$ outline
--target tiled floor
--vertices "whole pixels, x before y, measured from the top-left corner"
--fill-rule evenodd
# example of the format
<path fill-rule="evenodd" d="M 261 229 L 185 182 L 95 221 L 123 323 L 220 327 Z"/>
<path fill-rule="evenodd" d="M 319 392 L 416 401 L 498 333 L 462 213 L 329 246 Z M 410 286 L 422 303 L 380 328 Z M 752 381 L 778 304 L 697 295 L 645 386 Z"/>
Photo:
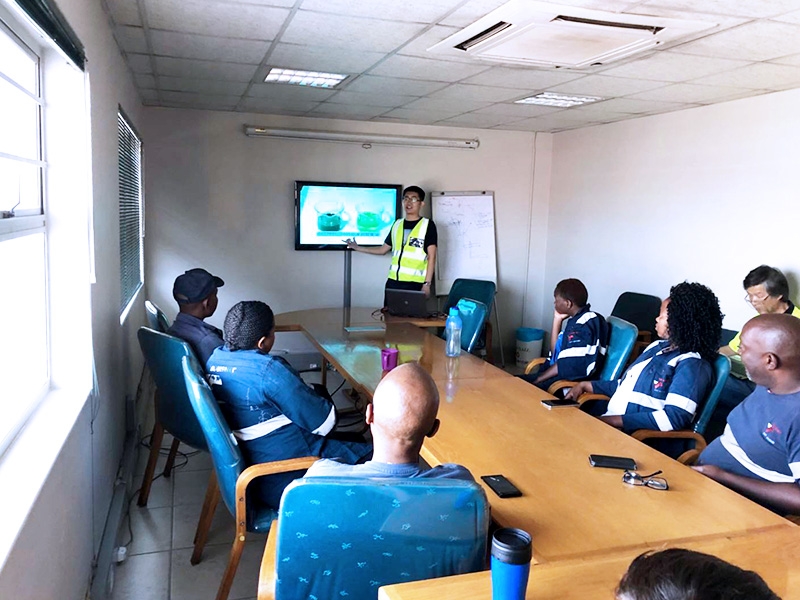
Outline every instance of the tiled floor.
<path fill-rule="evenodd" d="M 214 600 L 227 561 L 234 534 L 234 520 L 221 501 L 218 506 L 201 563 L 191 566 L 192 543 L 212 465 L 209 454 L 199 452 L 190 454 L 187 460 L 178 457 L 175 468 L 170 478 L 160 477 L 153 482 L 147 507 L 138 507 L 135 496 L 130 503 L 130 531 L 125 521 L 118 535 L 118 545 L 127 545 L 127 559 L 115 567 L 112 600 Z M 228 600 L 248 600 L 256 598 L 259 568 L 266 540 L 266 535 L 248 533 L 244 552 Z M 140 447 L 133 490 L 139 489 L 146 465 L 149 449 Z M 165 434 L 162 455 L 155 473 L 161 473 L 172 438 Z M 333 391 L 342 380 L 336 373 L 330 373 L 327 387 Z M 333 396 L 337 407 L 347 406 L 348 402 L 341 392 Z M 318 375 L 303 376 L 309 381 L 318 381 Z M 191 452 L 192 448 L 182 445 L 181 452 Z"/>

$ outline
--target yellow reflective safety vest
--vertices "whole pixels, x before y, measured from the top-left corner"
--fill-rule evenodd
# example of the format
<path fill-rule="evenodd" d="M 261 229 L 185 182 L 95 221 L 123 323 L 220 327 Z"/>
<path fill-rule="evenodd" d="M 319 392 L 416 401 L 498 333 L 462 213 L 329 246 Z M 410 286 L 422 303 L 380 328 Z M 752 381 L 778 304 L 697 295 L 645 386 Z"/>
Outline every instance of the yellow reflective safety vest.
<path fill-rule="evenodd" d="M 410 232 L 405 243 L 403 243 L 403 231 L 404 219 L 397 219 L 391 228 L 392 252 L 392 260 L 388 277 L 393 280 L 424 283 L 428 257 L 424 247 L 424 242 L 429 222 L 429 219 L 422 217 Z"/>

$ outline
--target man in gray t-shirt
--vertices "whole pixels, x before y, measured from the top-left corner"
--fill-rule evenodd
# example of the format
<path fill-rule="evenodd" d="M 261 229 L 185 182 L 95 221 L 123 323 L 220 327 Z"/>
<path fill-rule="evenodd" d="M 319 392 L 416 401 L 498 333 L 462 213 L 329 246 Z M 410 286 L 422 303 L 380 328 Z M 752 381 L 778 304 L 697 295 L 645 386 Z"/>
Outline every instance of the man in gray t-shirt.
<path fill-rule="evenodd" d="M 306 473 L 306 477 L 325 476 L 380 478 L 452 478 L 472 481 L 473 477 L 465 467 L 454 464 L 445 464 L 431 468 L 421 465 L 419 453 L 425 437 L 432 437 L 440 427 L 437 417 L 439 402 L 438 390 L 431 376 L 417 363 L 407 363 L 394 369 L 384 377 L 375 390 L 372 403 L 367 406 L 366 421 L 371 427 L 374 448 L 372 460 L 356 465 L 343 464 L 335 460 L 325 459 L 316 462 Z"/>

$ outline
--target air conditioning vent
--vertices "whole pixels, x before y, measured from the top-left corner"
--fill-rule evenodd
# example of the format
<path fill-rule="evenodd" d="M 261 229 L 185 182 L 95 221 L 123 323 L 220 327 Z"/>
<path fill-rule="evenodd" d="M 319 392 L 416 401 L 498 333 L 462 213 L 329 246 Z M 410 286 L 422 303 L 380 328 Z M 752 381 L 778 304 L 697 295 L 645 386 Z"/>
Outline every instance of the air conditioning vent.
<path fill-rule="evenodd" d="M 624 13 L 610 13 L 528 0 L 512 0 L 488 15 L 429 49 L 433 54 L 468 55 L 478 60 L 543 67 L 584 68 L 599 63 L 604 64 L 716 27 L 716 23 L 671 19 Z"/>

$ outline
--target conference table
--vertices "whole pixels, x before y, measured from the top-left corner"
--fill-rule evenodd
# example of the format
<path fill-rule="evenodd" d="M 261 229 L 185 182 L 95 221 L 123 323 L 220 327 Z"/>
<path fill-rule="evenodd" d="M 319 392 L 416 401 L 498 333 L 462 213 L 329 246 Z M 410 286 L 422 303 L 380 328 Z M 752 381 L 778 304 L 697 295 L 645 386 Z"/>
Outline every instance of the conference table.
<path fill-rule="evenodd" d="M 534 537 L 534 562 L 544 564 L 625 553 L 626 557 L 648 548 L 778 529 L 797 530 L 790 522 L 576 408 L 547 409 L 539 402 L 550 397 L 547 393 L 474 356 L 463 354 L 455 360 L 445 357 L 443 340 L 427 332 L 429 320 L 380 319 L 371 309 L 354 308 L 344 314 L 342 309 L 317 309 L 276 315 L 278 331 L 303 331 L 326 359 L 360 392 L 370 398 L 383 375 L 379 350 L 384 347 L 398 347 L 400 363 L 415 361 L 431 374 L 441 393 L 439 432 L 426 440 L 421 455 L 431 466 L 451 461 L 466 466 L 483 486 L 480 475 L 503 474 L 522 491 L 522 497 L 501 499 L 486 487 L 493 519 L 498 525 L 523 528 Z M 661 470 L 671 489 L 663 491 L 623 484 L 622 471 L 590 467 L 589 453 L 634 457 L 641 474 Z"/>

